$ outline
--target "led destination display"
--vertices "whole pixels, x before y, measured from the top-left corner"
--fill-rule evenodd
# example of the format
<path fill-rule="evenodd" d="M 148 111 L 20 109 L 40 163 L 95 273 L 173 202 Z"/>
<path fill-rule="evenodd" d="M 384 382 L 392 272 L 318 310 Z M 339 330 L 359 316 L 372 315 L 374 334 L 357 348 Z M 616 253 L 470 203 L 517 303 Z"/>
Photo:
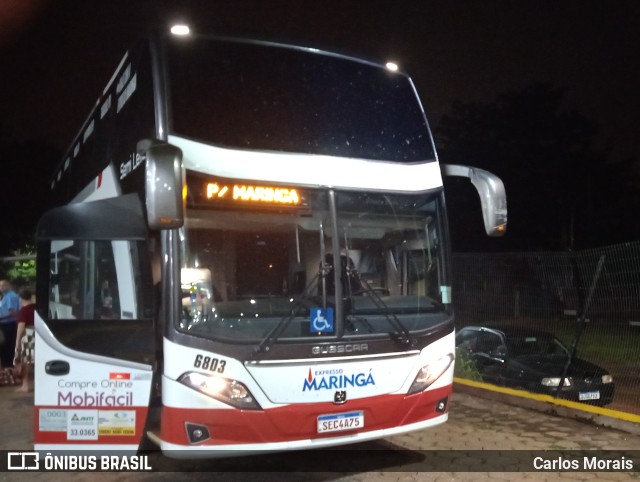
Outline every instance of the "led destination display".
<path fill-rule="evenodd" d="M 189 202 L 201 206 L 250 207 L 283 208 L 307 207 L 306 197 L 304 191 L 296 187 L 261 184 L 255 184 L 248 182 L 210 178 L 194 177 L 188 181 L 189 194 L 188 198 Z"/>
<path fill-rule="evenodd" d="M 235 184 L 231 185 L 222 185 L 219 183 L 215 182 L 206 184 L 207 199 L 230 199 L 236 202 L 248 202 L 272 204 L 280 204 L 299 205 L 301 201 L 297 189 L 282 188 L 269 186 L 239 185 Z"/>

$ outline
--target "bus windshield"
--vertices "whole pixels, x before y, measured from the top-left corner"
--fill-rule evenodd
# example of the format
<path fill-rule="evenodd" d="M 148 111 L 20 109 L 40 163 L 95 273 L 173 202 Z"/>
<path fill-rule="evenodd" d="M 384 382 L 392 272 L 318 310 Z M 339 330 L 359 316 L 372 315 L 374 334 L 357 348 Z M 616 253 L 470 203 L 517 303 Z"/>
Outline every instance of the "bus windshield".
<path fill-rule="evenodd" d="M 299 195 L 303 201 L 299 206 L 268 210 L 245 206 L 221 209 L 203 208 L 191 202 L 183 231 L 182 280 L 182 313 L 178 328 L 194 335 L 220 340 L 242 342 L 259 342 L 278 325 L 285 323 L 279 339 L 303 339 L 334 335 L 331 331 L 320 333 L 313 329 L 312 320 L 319 310 L 342 305 L 344 337 L 385 336 L 401 327 L 408 334 L 428 329 L 449 318 L 449 300 L 442 297 L 448 283 L 444 261 L 446 245 L 442 240 L 443 218 L 441 191 L 429 194 L 407 195 L 372 193 L 336 192 L 333 217 L 328 190 L 307 190 Z"/>
<path fill-rule="evenodd" d="M 406 75 L 375 65 L 310 49 L 293 48 L 253 42 L 222 41 L 198 37 L 187 39 L 169 39 L 166 46 L 171 105 L 171 133 L 225 148 L 316 154 L 397 162 L 422 162 L 435 160 L 431 137 L 423 111 L 410 80 Z"/>

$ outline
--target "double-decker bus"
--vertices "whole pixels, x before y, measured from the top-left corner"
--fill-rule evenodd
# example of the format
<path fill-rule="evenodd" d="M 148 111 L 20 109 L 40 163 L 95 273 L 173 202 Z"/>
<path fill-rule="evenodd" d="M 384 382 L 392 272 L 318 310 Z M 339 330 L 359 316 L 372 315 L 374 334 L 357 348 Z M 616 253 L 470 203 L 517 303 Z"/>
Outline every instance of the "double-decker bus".
<path fill-rule="evenodd" d="M 324 447 L 370 440 L 434 426 L 447 421 L 454 365 L 454 318 L 451 295 L 450 246 L 441 173 L 468 177 L 479 190 L 487 234 L 500 235 L 506 227 L 506 201 L 501 181 L 485 171 L 459 166 L 440 166 L 423 109 L 410 77 L 391 67 L 319 50 L 265 42 L 191 35 L 183 38 L 169 35 L 140 42 L 126 53 L 50 181 L 53 206 L 38 223 L 35 395 L 35 449 L 135 450 L 151 441 L 172 457 L 194 457 Z"/>

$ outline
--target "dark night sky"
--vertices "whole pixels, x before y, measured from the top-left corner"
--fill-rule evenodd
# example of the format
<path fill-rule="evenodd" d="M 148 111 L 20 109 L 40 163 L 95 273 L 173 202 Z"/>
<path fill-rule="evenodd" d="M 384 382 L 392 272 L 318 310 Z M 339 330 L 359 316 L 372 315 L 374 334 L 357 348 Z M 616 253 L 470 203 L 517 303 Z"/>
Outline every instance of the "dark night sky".
<path fill-rule="evenodd" d="M 566 103 L 601 127 L 595 145 L 606 150 L 609 159 L 639 158 L 638 125 L 640 73 L 638 54 L 640 43 L 640 1 L 597 2 L 567 1 L 514 2 L 510 0 L 437 2 L 425 0 L 410 2 L 329 0 L 320 2 L 237 0 L 231 1 L 99 0 L 0 0 L 0 140 L 21 141 L 41 140 L 62 151 L 67 148 L 127 48 L 150 27 L 167 27 L 177 20 L 187 21 L 197 29 L 222 34 L 268 39 L 333 50 L 381 61 L 393 59 L 414 78 L 432 126 L 451 109 L 453 100 L 491 102 L 500 92 L 521 89 L 535 81 L 549 82 L 567 90 Z M 49 178 L 51 171 L 38 174 Z"/>
<path fill-rule="evenodd" d="M 638 2 L 514 2 L 510 1 L 416 2 L 368 2 L 344 1 L 337 2 L 187 1 L 0 0 L 0 120 L 17 140 L 40 138 L 60 148 L 67 147 L 128 45 L 150 26 L 164 26 L 179 18 L 216 32 L 267 38 L 360 54 L 377 60 L 396 59 L 416 81 L 432 125 L 447 111 L 454 99 L 491 101 L 498 92 L 520 88 L 535 80 L 548 81 L 568 89 L 568 102 L 601 125 L 600 145 L 610 146 L 614 156 L 637 155 L 639 149 L 637 115 L 640 110 L 638 52 L 640 44 L 640 6 Z"/>

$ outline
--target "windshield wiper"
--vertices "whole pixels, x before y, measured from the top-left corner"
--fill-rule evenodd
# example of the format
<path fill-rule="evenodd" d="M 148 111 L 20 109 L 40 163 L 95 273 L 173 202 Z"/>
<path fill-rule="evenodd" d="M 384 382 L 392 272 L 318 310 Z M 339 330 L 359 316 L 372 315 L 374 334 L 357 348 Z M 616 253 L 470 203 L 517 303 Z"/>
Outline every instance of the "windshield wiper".
<path fill-rule="evenodd" d="M 269 351 L 271 345 L 279 338 L 282 333 L 289 325 L 295 316 L 298 308 L 305 305 L 305 302 L 312 301 L 309 295 L 310 290 L 315 283 L 316 285 L 318 280 L 322 274 L 322 268 L 306 287 L 301 295 L 295 298 L 290 313 L 281 318 L 254 349 L 252 359 L 254 359 L 259 353 L 263 353 Z"/>
<path fill-rule="evenodd" d="M 381 311 L 385 318 L 389 323 L 397 332 L 396 340 L 403 345 L 407 345 L 412 346 L 415 342 L 409 331 L 393 312 L 392 312 L 377 293 L 365 282 L 359 276 L 355 267 L 350 259 L 348 237 L 346 227 L 344 230 L 346 262 L 346 283 L 350 308 L 353 306 L 353 294 L 351 286 L 351 279 L 355 279 L 359 284 L 362 289 L 361 291 L 367 294 L 377 309 Z"/>
<path fill-rule="evenodd" d="M 396 340 L 403 345 L 414 346 L 415 341 L 408 329 L 388 307 L 375 290 L 368 286 L 364 281 L 360 280 L 360 284 L 362 288 L 362 292 L 368 296 L 375 306 L 384 316 L 388 322 L 396 331 Z M 353 306 L 353 298 L 350 297 L 350 305 Z"/>
<path fill-rule="evenodd" d="M 296 315 L 296 310 L 310 300 L 309 296 L 309 292 L 312 286 L 321 278 L 322 282 L 322 306 L 326 311 L 327 305 L 327 292 L 326 277 L 330 274 L 331 268 L 326 261 L 326 253 L 323 223 L 321 222 L 319 226 L 320 244 L 321 257 L 320 268 L 318 272 L 305 288 L 300 296 L 295 299 L 290 313 L 279 320 L 276 324 L 261 341 L 255 348 L 252 359 L 259 353 L 267 352 L 272 344 L 279 338 L 282 333 L 289 325 Z M 296 229 L 296 241 L 298 235 Z M 300 256 L 298 251 L 298 258 Z"/>

